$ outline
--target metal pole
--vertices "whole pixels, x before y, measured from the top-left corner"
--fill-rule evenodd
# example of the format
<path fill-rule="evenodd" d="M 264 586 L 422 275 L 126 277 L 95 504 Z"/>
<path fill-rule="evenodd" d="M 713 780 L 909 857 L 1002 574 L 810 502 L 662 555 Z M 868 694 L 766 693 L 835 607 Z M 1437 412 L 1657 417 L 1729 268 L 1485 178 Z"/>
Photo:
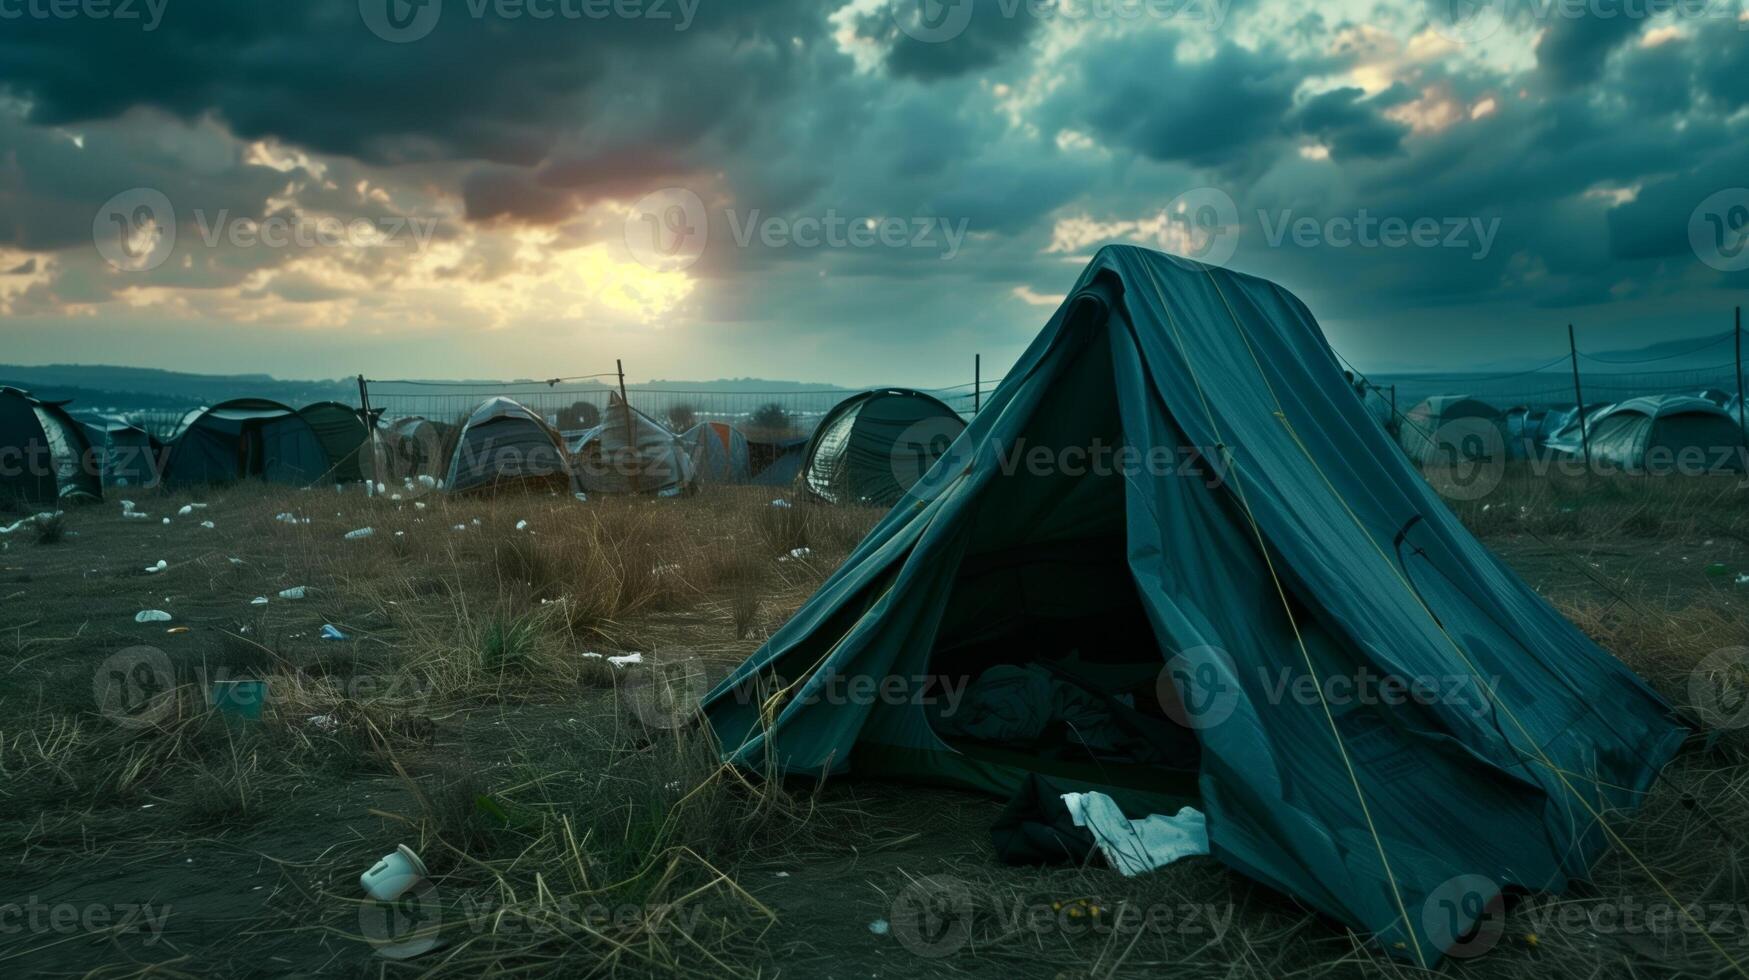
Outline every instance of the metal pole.
<path fill-rule="evenodd" d="M 1593 468 L 1589 446 L 1585 406 L 1581 388 L 1579 368 L 1577 360 L 1576 345 L 1573 325 L 1569 322 L 1568 327 L 1572 372 L 1576 401 L 1576 409 L 1580 425 L 1582 444 L 1588 473 Z"/>
<path fill-rule="evenodd" d="M 369 469 L 366 477 L 373 485 L 381 480 L 377 468 L 377 454 L 378 436 L 376 422 L 372 412 L 368 392 L 368 382 L 361 373 L 357 378 L 363 420 L 367 430 L 367 441 L 369 449 Z M 361 473 L 365 470 L 361 465 Z"/>
<path fill-rule="evenodd" d="M 981 354 L 974 354 L 974 415 L 978 412 L 980 408 L 981 374 Z"/>
<path fill-rule="evenodd" d="M 639 476 L 639 465 L 631 408 L 626 393 L 623 360 L 616 359 L 616 369 L 618 377 L 618 388 L 624 413 L 628 455 L 627 457 L 629 469 L 628 476 L 634 493 L 641 492 Z"/>

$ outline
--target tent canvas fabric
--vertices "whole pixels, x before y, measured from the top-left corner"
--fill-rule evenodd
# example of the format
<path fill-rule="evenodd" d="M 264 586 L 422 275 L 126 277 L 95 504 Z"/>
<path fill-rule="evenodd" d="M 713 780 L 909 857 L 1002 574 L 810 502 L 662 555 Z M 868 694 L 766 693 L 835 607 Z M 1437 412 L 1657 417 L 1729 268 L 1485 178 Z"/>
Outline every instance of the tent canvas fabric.
<path fill-rule="evenodd" d="M 1685 736 L 1666 701 L 1568 622 L 1475 540 L 1368 417 L 1303 303 L 1271 282 L 1129 246 L 1103 247 L 965 434 L 783 628 L 707 695 L 702 709 L 731 762 L 801 775 L 847 773 L 925 780 L 1007 794 L 1047 764 L 1094 788 L 1115 783 L 1186 792 L 1207 817 L 1214 857 L 1376 939 L 1387 952 L 1432 966 L 1481 909 L 1441 907 L 1439 893 L 1455 879 L 1558 893 L 1604 849 L 1597 813 L 1629 811 Z M 937 678 L 1002 663 L 1095 661 L 1159 678 L 1161 710 L 1179 712 L 1185 754 L 1143 767 L 1065 763 L 942 737 L 922 696 L 845 698 L 858 679 Z M 1325 681 L 1360 676 L 1447 680 L 1441 696 L 1402 703 L 1325 696 Z M 1136 450 L 1101 474 L 1062 467 L 1012 467 L 1016 445 L 1085 449 L 1096 442 Z M 1222 476 L 1189 478 L 1175 461 L 1203 451 Z M 1168 465 L 1134 465 L 1137 452 Z"/>
<path fill-rule="evenodd" d="M 795 483 L 801 470 L 809 440 L 806 436 L 787 439 L 749 439 L 750 481 L 753 485 L 775 487 L 790 487 Z"/>
<path fill-rule="evenodd" d="M 740 430 L 725 422 L 702 422 L 687 430 L 681 437 L 690 454 L 698 483 L 739 484 L 748 482 L 751 475 L 749 441 Z"/>
<path fill-rule="evenodd" d="M 122 418 L 105 416 L 88 420 L 84 426 L 89 442 L 100 460 L 103 486 L 152 487 L 158 484 L 166 447 L 152 433 Z"/>
<path fill-rule="evenodd" d="M 27 504 L 45 506 L 64 501 L 102 499 L 101 455 L 93 450 L 83 427 L 64 410 L 62 403 L 44 401 L 21 389 L 0 386 L 0 496 Z"/>
<path fill-rule="evenodd" d="M 189 412 L 172 439 L 162 480 L 166 485 L 221 484 L 255 476 L 274 483 L 305 486 L 321 479 L 331 464 L 314 429 L 298 412 L 282 404 L 264 399 L 238 399 Z"/>
<path fill-rule="evenodd" d="M 570 459 L 556 431 L 530 409 L 508 398 L 495 397 L 475 408 L 460 431 L 450 459 L 445 484 L 453 492 L 498 491 L 517 486 L 550 486 L 570 493 L 580 489 Z"/>
<path fill-rule="evenodd" d="M 802 466 L 802 481 L 812 496 L 831 503 L 857 503 L 888 507 L 900 499 L 965 428 L 965 423 L 949 406 L 924 393 L 906 389 L 876 389 L 848 397 L 826 414 L 812 434 Z"/>
<path fill-rule="evenodd" d="M 1713 401 L 1701 397 L 1664 395 L 1634 398 L 1609 406 L 1588 419 L 1586 434 L 1592 463 L 1633 473 L 1652 474 L 1722 472 L 1743 472 L 1744 432 L 1730 414 Z M 1559 446 L 1565 453 L 1576 456 L 1586 452 L 1576 428 Z"/>
<path fill-rule="evenodd" d="M 660 422 L 631 407 L 613 394 L 600 424 L 583 434 L 572 447 L 580 481 L 588 492 L 613 493 L 676 493 L 692 490 L 696 476 L 693 459 L 682 440 Z"/>
<path fill-rule="evenodd" d="M 379 425 L 377 442 L 380 461 L 380 479 L 397 481 L 416 480 L 423 476 L 435 480 L 443 478 L 452 454 L 446 445 L 446 437 L 455 429 L 419 416 L 407 416 L 386 425 Z"/>
<path fill-rule="evenodd" d="M 358 410 L 337 402 L 328 401 L 316 403 L 300 409 L 299 414 L 310 424 L 322 446 L 329 462 L 328 476 L 332 481 L 342 483 L 357 482 L 364 479 L 364 473 L 371 461 L 364 455 L 370 451 L 366 444 L 370 433 Z"/>
<path fill-rule="evenodd" d="M 1509 452 L 1505 418 L 1497 409 L 1468 395 L 1456 394 L 1430 397 L 1410 409 L 1398 427 L 1398 441 L 1411 460 L 1421 466 L 1446 465 L 1465 460 L 1483 459 L 1497 452 Z"/>

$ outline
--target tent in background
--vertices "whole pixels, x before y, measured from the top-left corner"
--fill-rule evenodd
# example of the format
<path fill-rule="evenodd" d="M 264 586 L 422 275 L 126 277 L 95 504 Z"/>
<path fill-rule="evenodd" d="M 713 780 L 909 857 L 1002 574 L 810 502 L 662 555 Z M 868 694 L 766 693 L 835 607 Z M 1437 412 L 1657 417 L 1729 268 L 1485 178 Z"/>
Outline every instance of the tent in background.
<path fill-rule="evenodd" d="M 325 401 L 303 407 L 299 412 L 315 432 L 329 460 L 328 479 L 341 483 L 361 481 L 371 462 L 362 455 L 371 451 L 367 444 L 369 431 L 359 410 L 337 402 Z"/>
<path fill-rule="evenodd" d="M 452 437 L 455 431 L 453 427 L 418 416 L 409 416 L 395 420 L 392 424 L 378 426 L 378 449 L 381 462 L 378 475 L 379 481 L 396 483 L 427 477 L 433 480 L 444 479 L 453 452 Z"/>
<path fill-rule="evenodd" d="M 919 780 L 1012 795 L 1031 774 L 1048 773 L 1063 789 L 1103 788 L 1138 816 L 1190 803 L 1204 810 L 1214 858 L 1373 938 L 1384 951 L 1431 967 L 1506 887 L 1560 892 L 1610 845 L 1599 814 L 1623 820 L 1685 737 L 1667 702 L 1560 615 L 1475 539 L 1366 415 L 1301 301 L 1268 281 L 1128 246 L 1101 248 L 1052 319 L 964 433 L 785 626 L 707 696 L 702 710 L 732 763 L 818 777 L 838 773 Z M 1354 678 L 1440 684 L 1436 697 L 1364 698 L 1328 682 Z M 849 699 L 829 696 L 851 678 L 906 679 L 908 696 Z M 1039 712 L 1011 726 L 977 708 L 1006 694 Z M 1439 903 L 1459 875 L 1477 901 Z M 1037 465 L 1012 465 L 1019 445 L 1040 448 Z M 1087 468 L 1096 447 L 1108 447 L 1106 467 Z M 1184 461 L 1218 453 L 1191 474 Z"/>
<path fill-rule="evenodd" d="M 64 410 L 65 403 L 39 400 L 23 389 L 0 386 L 0 499 L 0 504 L 47 506 L 66 501 L 102 499 L 101 455 L 93 450 L 83 427 Z"/>
<path fill-rule="evenodd" d="M 695 480 L 693 460 L 682 440 L 661 423 L 629 406 L 615 394 L 611 394 L 601 423 L 578 438 L 571 448 L 580 481 L 588 492 L 673 494 L 691 490 Z"/>
<path fill-rule="evenodd" d="M 509 398 L 493 397 L 476 408 L 460 430 L 449 463 L 445 484 L 451 492 L 486 491 L 496 492 L 513 489 L 545 489 L 568 493 L 581 489 L 558 433 L 537 414 Z"/>
<path fill-rule="evenodd" d="M 1498 410 L 1484 402 L 1466 395 L 1456 394 L 1430 397 L 1415 406 L 1399 421 L 1397 440 L 1412 462 L 1422 466 L 1447 465 L 1466 460 L 1482 460 L 1497 452 L 1508 452 L 1505 420 Z"/>
<path fill-rule="evenodd" d="M 124 418 L 113 416 L 86 417 L 82 423 L 89 442 L 99 456 L 103 486 L 152 487 L 158 484 L 165 457 L 165 445 L 152 433 Z"/>
<path fill-rule="evenodd" d="M 809 441 L 807 437 L 797 437 L 782 439 L 749 438 L 750 482 L 754 485 L 776 487 L 789 487 L 795 483 L 799 475 Z"/>
<path fill-rule="evenodd" d="M 890 507 L 928 470 L 966 426 L 957 413 L 933 396 L 909 389 L 878 389 L 859 393 L 839 403 L 819 422 L 805 451 L 801 476 L 811 494 L 830 503 L 854 503 Z"/>
<path fill-rule="evenodd" d="M 1597 466 L 1654 475 L 1744 472 L 1745 437 L 1735 418 L 1711 400 L 1693 396 L 1660 395 L 1635 398 L 1612 405 L 1587 420 L 1590 460 Z M 1561 448 L 1571 457 L 1584 454 L 1585 444 L 1563 441 Z"/>
<path fill-rule="evenodd" d="M 687 430 L 680 438 L 689 452 L 697 478 L 699 483 L 741 484 L 749 481 L 751 474 L 749 443 L 745 435 L 727 422 L 701 422 Z"/>
<path fill-rule="evenodd" d="M 170 448 L 162 477 L 165 485 L 222 484 L 253 477 L 276 483 L 304 486 L 323 479 L 331 464 L 313 427 L 295 410 L 276 402 L 263 399 L 238 399 L 188 412 L 169 442 Z"/>

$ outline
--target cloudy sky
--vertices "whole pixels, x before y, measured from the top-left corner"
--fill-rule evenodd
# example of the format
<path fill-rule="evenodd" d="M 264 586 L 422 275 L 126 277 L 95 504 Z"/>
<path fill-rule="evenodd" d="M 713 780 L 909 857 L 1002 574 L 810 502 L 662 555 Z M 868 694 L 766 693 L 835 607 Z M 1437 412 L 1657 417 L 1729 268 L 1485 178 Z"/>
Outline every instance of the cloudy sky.
<path fill-rule="evenodd" d="M 1278 280 L 1307 300 L 1338 349 L 1366 369 L 1489 363 L 1559 354 L 1569 320 L 1592 350 L 1723 331 L 1749 262 L 1749 22 L 1734 0 L 1510 0 L 1497 4 L 1270 0 L 728 0 L 0 0 L 0 361 L 108 363 L 300 377 L 505 377 L 595 373 L 623 357 L 633 378 L 766 377 L 835 382 L 943 385 L 968 380 L 974 352 L 996 374 L 1036 332 L 1098 244 L 1125 240 L 1197 255 Z"/>

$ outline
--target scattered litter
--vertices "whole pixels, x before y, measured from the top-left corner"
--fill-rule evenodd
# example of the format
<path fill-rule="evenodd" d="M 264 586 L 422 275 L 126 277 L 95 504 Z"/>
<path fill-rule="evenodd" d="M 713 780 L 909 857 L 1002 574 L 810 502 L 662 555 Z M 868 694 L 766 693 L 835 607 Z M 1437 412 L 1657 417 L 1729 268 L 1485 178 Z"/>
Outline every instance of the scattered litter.
<path fill-rule="evenodd" d="M 171 524 L 171 519 L 167 517 L 161 519 L 161 523 L 164 525 L 168 525 Z"/>
<path fill-rule="evenodd" d="M 652 574 L 658 576 L 681 572 L 681 566 L 675 563 L 663 563 L 652 567 Z"/>
<path fill-rule="evenodd" d="M 403 844 L 382 858 L 360 876 L 360 887 L 372 898 L 382 902 L 393 902 L 411 889 L 428 875 L 425 865 L 414 851 Z"/>
<path fill-rule="evenodd" d="M 580 491 L 572 493 L 575 499 L 580 502 L 587 502 L 588 500 L 586 493 Z"/>
<path fill-rule="evenodd" d="M 135 615 L 135 623 L 170 622 L 173 617 L 167 612 L 160 610 L 153 609 L 141 611 Z"/>
<path fill-rule="evenodd" d="M 166 630 L 167 634 L 175 635 L 184 634 L 190 632 L 190 628 L 186 626 L 176 626 Z"/>
<path fill-rule="evenodd" d="M 338 721 L 331 715 L 323 714 L 308 716 L 307 723 L 319 730 L 331 733 L 338 729 Z"/>
<path fill-rule="evenodd" d="M 1735 579 L 1735 584 L 1740 587 L 1749 586 L 1749 573 L 1739 573 Z"/>
<path fill-rule="evenodd" d="M 586 658 L 603 659 L 603 654 L 596 652 L 585 652 L 581 655 Z"/>
<path fill-rule="evenodd" d="M 467 526 L 462 524 L 454 525 L 453 530 L 458 531 L 467 531 Z"/>
<path fill-rule="evenodd" d="M 683 488 L 677 486 L 665 488 L 657 493 L 657 497 L 662 498 L 671 498 L 681 496 L 683 492 Z"/>
<path fill-rule="evenodd" d="M 774 877 L 783 878 L 790 877 L 791 873 L 786 871 L 779 871 L 774 873 Z"/>
<path fill-rule="evenodd" d="M 789 552 L 789 556 L 793 558 L 799 559 L 807 557 L 811 554 L 811 548 L 805 546 L 794 549 Z"/>
<path fill-rule="evenodd" d="M 515 526 L 515 530 L 521 531 L 526 529 L 528 526 L 528 521 L 524 519 L 517 522 Z"/>
<path fill-rule="evenodd" d="M 235 566 L 242 566 L 246 564 L 245 560 L 235 557 L 227 557 L 228 562 Z"/>
<path fill-rule="evenodd" d="M 368 538 L 374 535 L 374 527 L 364 527 L 347 532 L 343 536 L 345 540 L 358 540 Z"/>
<path fill-rule="evenodd" d="M 160 559 L 155 565 L 146 567 L 144 570 L 146 574 L 155 574 L 168 568 L 167 561 Z"/>
<path fill-rule="evenodd" d="M 414 506 L 416 510 L 424 510 L 427 506 L 425 502 L 419 501 L 415 501 Z"/>
<path fill-rule="evenodd" d="M 204 504 L 198 505 L 192 503 L 183 505 L 178 511 L 178 516 L 190 516 L 198 508 L 205 508 Z"/>
<path fill-rule="evenodd" d="M 202 521 L 199 526 L 205 529 L 214 529 L 216 526 L 213 521 L 207 520 L 209 521 Z"/>
<path fill-rule="evenodd" d="M 125 499 L 119 501 L 124 513 L 134 510 L 136 505 L 134 501 Z"/>
<path fill-rule="evenodd" d="M 321 629 L 319 635 L 322 640 L 344 640 L 349 639 L 348 635 L 333 625 L 331 624 L 324 624 Z"/>
<path fill-rule="evenodd" d="M 481 526 L 482 522 L 480 518 L 476 517 L 477 518 L 473 518 L 471 523 L 475 526 Z"/>
<path fill-rule="evenodd" d="M 611 656 L 606 658 L 609 663 L 618 666 L 623 666 L 642 663 L 642 657 L 640 652 L 631 652 L 631 653 L 619 656 Z"/>
<path fill-rule="evenodd" d="M 122 517 L 125 519 L 149 519 L 149 514 L 142 512 L 129 510 L 123 512 Z"/>
<path fill-rule="evenodd" d="M 405 532 L 398 530 L 394 532 L 394 537 L 400 538 L 405 536 Z"/>
<path fill-rule="evenodd" d="M 890 929 L 890 925 L 886 919 L 878 919 L 869 923 L 868 928 L 871 933 L 883 936 L 888 934 Z"/>
<path fill-rule="evenodd" d="M 307 586 L 298 586 L 285 589 L 278 593 L 279 598 L 291 600 L 297 600 L 305 598 L 307 593 Z"/>
<path fill-rule="evenodd" d="M 257 596 L 251 600 L 251 605 L 268 605 L 270 600 L 264 596 Z"/>
<path fill-rule="evenodd" d="M 781 498 L 771 500 L 770 506 L 774 508 L 780 508 L 784 509 L 791 508 L 793 505 L 788 501 Z"/>

